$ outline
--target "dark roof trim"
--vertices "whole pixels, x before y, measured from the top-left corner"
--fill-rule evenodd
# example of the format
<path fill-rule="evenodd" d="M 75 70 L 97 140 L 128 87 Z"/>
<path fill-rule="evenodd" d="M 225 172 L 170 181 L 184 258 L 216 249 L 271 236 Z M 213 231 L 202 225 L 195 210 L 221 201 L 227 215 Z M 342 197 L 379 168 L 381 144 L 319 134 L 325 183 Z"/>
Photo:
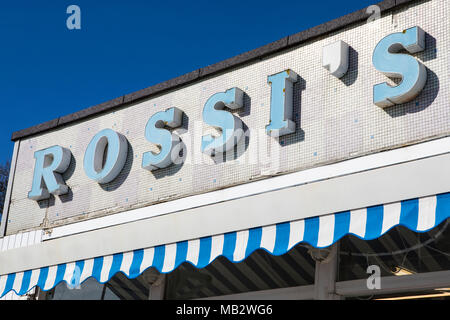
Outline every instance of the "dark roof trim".
<path fill-rule="evenodd" d="M 351 24 L 362 21 L 368 18 L 365 8 L 314 27 L 290 36 L 281 39 L 258 48 L 214 64 L 155 85 L 126 95 L 91 107 L 23 130 L 17 131 L 12 134 L 12 141 L 14 141 L 65 125 L 72 122 L 105 112 L 126 104 L 158 94 L 168 90 L 171 90 L 229 69 L 264 57 L 294 46 L 311 39 L 340 29 Z M 376 4 L 380 7 L 382 13 L 404 4 L 416 1 L 418 0 L 385 0 Z"/>

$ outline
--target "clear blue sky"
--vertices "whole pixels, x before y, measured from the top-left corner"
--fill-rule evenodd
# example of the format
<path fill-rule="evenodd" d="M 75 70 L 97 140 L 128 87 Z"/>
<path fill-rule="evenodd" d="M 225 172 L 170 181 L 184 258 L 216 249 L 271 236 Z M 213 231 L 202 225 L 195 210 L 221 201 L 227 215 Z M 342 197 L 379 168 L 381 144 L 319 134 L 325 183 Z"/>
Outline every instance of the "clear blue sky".
<path fill-rule="evenodd" d="M 377 1 L 372 0 L 270 1 L 240 1 L 236 0 L 218 1 L 209 1 L 89 0 L 17 0 L 0 2 L 0 35 L 1 39 L 0 60 L 0 100 L 2 113 L 0 131 L 0 163 L 11 159 L 13 144 L 10 140 L 12 132 L 44 122 L 138 90 L 228 58 L 357 10 L 367 7 Z M 68 30 L 66 26 L 67 15 L 66 10 L 71 3 L 81 7 L 81 30 Z"/>

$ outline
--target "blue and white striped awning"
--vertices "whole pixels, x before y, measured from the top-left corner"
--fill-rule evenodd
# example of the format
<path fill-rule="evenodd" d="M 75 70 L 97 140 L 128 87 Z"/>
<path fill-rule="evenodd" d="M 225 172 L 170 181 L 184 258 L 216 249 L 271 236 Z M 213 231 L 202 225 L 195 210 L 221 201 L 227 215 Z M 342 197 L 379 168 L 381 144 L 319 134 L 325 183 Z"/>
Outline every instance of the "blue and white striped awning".
<path fill-rule="evenodd" d="M 450 193 L 437 195 L 332 214 L 223 234 L 126 252 L 79 261 L 51 266 L 0 276 L 0 297 L 12 291 L 21 296 L 37 286 L 46 291 L 51 289 L 63 281 L 72 286 L 76 286 L 93 276 L 98 282 L 103 283 L 111 279 L 117 272 L 121 272 L 131 279 L 136 277 L 152 266 L 162 273 L 170 273 L 184 262 L 189 262 L 197 268 L 204 268 L 221 254 L 233 262 L 240 262 L 257 249 L 264 249 L 275 256 L 284 254 L 297 244 L 302 242 L 318 248 L 328 247 L 347 234 L 352 234 L 368 241 L 379 237 L 395 226 L 402 225 L 415 232 L 425 232 L 438 225 L 450 216 Z"/>

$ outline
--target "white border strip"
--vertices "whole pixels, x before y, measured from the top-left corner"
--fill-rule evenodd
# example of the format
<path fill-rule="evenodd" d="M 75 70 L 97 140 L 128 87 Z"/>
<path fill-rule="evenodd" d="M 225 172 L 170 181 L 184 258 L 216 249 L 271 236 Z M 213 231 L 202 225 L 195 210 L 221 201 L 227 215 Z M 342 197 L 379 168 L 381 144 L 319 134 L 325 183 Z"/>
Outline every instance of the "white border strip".
<path fill-rule="evenodd" d="M 393 150 L 381 152 L 324 166 L 309 169 L 293 173 L 244 184 L 224 189 L 153 205 L 76 223 L 54 228 L 51 232 L 43 236 L 43 241 L 50 240 L 66 236 L 121 224 L 194 208 L 277 190 L 350 174 L 425 158 L 447 153 L 450 153 L 450 137 L 439 139 Z"/>
<path fill-rule="evenodd" d="M 6 227 L 9 213 L 9 204 L 10 204 L 13 181 L 15 177 L 15 172 L 17 160 L 19 149 L 20 144 L 20 140 L 14 143 L 14 145 L 13 154 L 10 166 L 10 170 L 7 188 L 6 194 L 5 196 L 4 211 L 2 215 L 0 229 L 0 238 L 5 236 L 6 231 Z"/>

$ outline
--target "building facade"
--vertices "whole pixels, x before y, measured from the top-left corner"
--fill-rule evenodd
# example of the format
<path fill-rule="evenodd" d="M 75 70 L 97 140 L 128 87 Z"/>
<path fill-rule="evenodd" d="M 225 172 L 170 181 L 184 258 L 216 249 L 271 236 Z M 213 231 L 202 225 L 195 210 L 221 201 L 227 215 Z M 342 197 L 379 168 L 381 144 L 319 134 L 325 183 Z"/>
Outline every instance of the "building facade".
<path fill-rule="evenodd" d="M 450 284 L 450 235 L 447 226 L 450 213 L 450 111 L 449 107 L 450 41 L 448 37 L 450 5 L 447 0 L 387 0 L 370 7 L 183 76 L 13 134 L 14 153 L 0 236 L 0 294 L 5 299 L 25 298 L 40 299 L 256 299 L 446 298 Z"/>

